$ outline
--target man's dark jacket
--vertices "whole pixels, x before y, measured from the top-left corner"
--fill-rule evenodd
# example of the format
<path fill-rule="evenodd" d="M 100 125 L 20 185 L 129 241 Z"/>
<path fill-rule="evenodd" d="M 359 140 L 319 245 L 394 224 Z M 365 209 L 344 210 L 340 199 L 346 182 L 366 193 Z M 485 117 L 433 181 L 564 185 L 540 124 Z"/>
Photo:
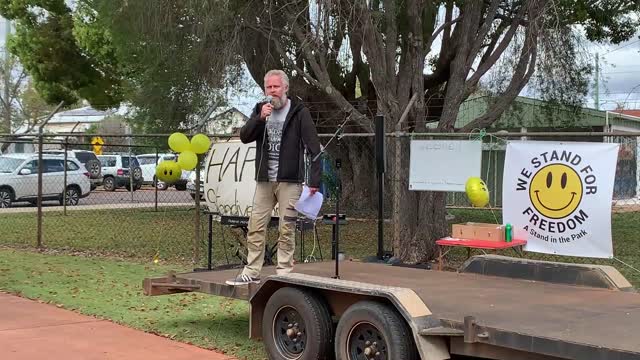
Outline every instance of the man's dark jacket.
<path fill-rule="evenodd" d="M 300 183 L 304 182 L 305 169 L 304 156 L 304 151 L 306 147 L 311 163 L 307 185 L 311 187 L 320 187 L 321 178 L 320 157 L 315 162 L 311 161 L 321 150 L 316 130 L 309 111 L 302 103 L 289 98 L 291 105 L 283 126 L 277 177 L 277 182 L 285 182 Z M 268 147 L 265 130 L 266 122 L 260 118 L 261 108 L 266 103 L 262 102 L 256 105 L 250 118 L 240 130 L 240 139 L 244 144 L 256 141 L 256 157 L 255 164 L 257 181 L 268 181 Z"/>

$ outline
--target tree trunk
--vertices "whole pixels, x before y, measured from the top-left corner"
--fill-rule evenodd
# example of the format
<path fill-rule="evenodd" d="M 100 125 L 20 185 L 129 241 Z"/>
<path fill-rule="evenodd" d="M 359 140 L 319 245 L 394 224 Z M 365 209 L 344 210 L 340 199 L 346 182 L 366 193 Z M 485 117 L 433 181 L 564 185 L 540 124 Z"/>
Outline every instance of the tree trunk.
<path fill-rule="evenodd" d="M 399 156 L 395 156 L 396 161 L 393 165 L 394 177 L 394 225 L 394 255 L 400 258 L 405 263 L 424 263 L 434 258 L 436 253 L 435 240 L 444 236 L 449 232 L 445 217 L 446 213 L 445 202 L 446 194 L 442 192 L 422 192 L 409 190 L 410 145 L 411 139 L 407 137 L 395 138 L 397 145 L 393 147 L 400 150 Z"/>

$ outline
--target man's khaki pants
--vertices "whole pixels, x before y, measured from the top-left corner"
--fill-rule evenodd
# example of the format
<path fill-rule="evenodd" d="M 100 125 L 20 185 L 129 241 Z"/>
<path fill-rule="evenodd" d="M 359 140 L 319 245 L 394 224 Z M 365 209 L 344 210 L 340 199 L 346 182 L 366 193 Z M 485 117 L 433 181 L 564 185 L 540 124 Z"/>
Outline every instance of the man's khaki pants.
<path fill-rule="evenodd" d="M 298 213 L 295 209 L 295 204 L 299 198 L 302 190 L 302 184 L 279 182 L 257 182 L 254 204 L 248 226 L 247 245 L 248 250 L 247 263 L 242 273 L 255 278 L 260 277 L 265 255 L 266 233 L 274 207 L 278 203 L 279 211 L 279 231 L 276 273 L 280 275 L 292 272 L 295 247 L 295 237 L 296 221 Z"/>

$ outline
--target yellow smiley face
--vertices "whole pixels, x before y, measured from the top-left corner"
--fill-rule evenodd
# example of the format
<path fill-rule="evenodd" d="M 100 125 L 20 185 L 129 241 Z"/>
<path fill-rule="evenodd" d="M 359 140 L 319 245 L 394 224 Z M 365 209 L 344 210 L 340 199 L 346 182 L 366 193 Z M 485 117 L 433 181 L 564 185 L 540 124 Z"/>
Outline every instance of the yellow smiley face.
<path fill-rule="evenodd" d="M 174 161 L 163 161 L 157 166 L 156 171 L 156 176 L 159 180 L 167 183 L 172 184 L 179 180 L 181 178 L 182 170 L 178 164 Z"/>
<path fill-rule="evenodd" d="M 582 180 L 576 171 L 572 168 L 563 164 L 552 164 L 544 167 L 535 174 L 531 182 L 529 193 L 531 201 L 536 210 L 546 217 L 554 219 L 558 219 L 566 217 L 575 211 L 581 202 L 583 191 Z"/>

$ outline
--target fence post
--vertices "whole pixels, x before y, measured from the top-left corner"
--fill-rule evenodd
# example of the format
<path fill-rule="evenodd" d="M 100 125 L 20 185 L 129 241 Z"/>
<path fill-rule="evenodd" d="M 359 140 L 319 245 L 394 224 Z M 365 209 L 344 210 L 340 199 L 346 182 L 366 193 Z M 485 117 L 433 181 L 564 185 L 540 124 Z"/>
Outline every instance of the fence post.
<path fill-rule="evenodd" d="M 64 156 L 64 162 L 63 167 L 64 171 L 63 192 L 63 213 L 66 217 L 67 213 L 67 180 L 68 182 L 67 175 L 67 171 L 68 149 L 68 137 L 65 137 Z"/>
<path fill-rule="evenodd" d="M 132 205 L 134 202 L 134 197 L 133 170 L 133 163 L 131 147 L 131 137 L 128 137 L 128 152 L 129 160 L 128 158 L 129 164 L 129 189 L 131 201 Z M 130 131 L 129 134 L 127 135 L 130 135 Z"/>
<path fill-rule="evenodd" d="M 39 127 L 38 142 L 38 173 L 37 196 L 37 248 L 42 250 L 42 184 L 43 162 L 43 126 Z"/>
<path fill-rule="evenodd" d="M 49 121 L 55 113 L 57 113 L 64 103 L 62 100 L 57 106 L 40 125 L 38 131 L 38 173 L 37 196 L 37 248 L 42 250 L 42 184 L 43 162 L 43 149 L 44 127 Z"/>
<path fill-rule="evenodd" d="M 154 199 L 155 205 L 155 212 L 159 211 L 158 210 L 158 187 L 157 189 L 158 184 L 158 180 L 156 175 L 154 173 L 154 181 L 152 182 L 154 186 L 154 191 L 155 201 Z M 156 170 L 158 166 L 158 157 L 159 155 L 158 148 L 156 148 L 155 165 Z"/>
<path fill-rule="evenodd" d="M 198 161 L 196 167 L 196 177 L 195 181 L 196 193 L 194 200 L 195 200 L 195 220 L 194 218 L 195 229 L 194 244 L 193 263 L 196 264 L 199 262 L 199 256 L 200 234 L 200 196 L 199 192 L 200 186 L 200 158 L 202 155 L 198 155 Z"/>
<path fill-rule="evenodd" d="M 385 162 L 385 138 L 384 115 L 378 114 L 375 118 L 375 138 L 376 160 L 376 171 L 378 179 L 378 240 L 377 259 L 382 260 L 384 256 L 384 188 Z"/>

